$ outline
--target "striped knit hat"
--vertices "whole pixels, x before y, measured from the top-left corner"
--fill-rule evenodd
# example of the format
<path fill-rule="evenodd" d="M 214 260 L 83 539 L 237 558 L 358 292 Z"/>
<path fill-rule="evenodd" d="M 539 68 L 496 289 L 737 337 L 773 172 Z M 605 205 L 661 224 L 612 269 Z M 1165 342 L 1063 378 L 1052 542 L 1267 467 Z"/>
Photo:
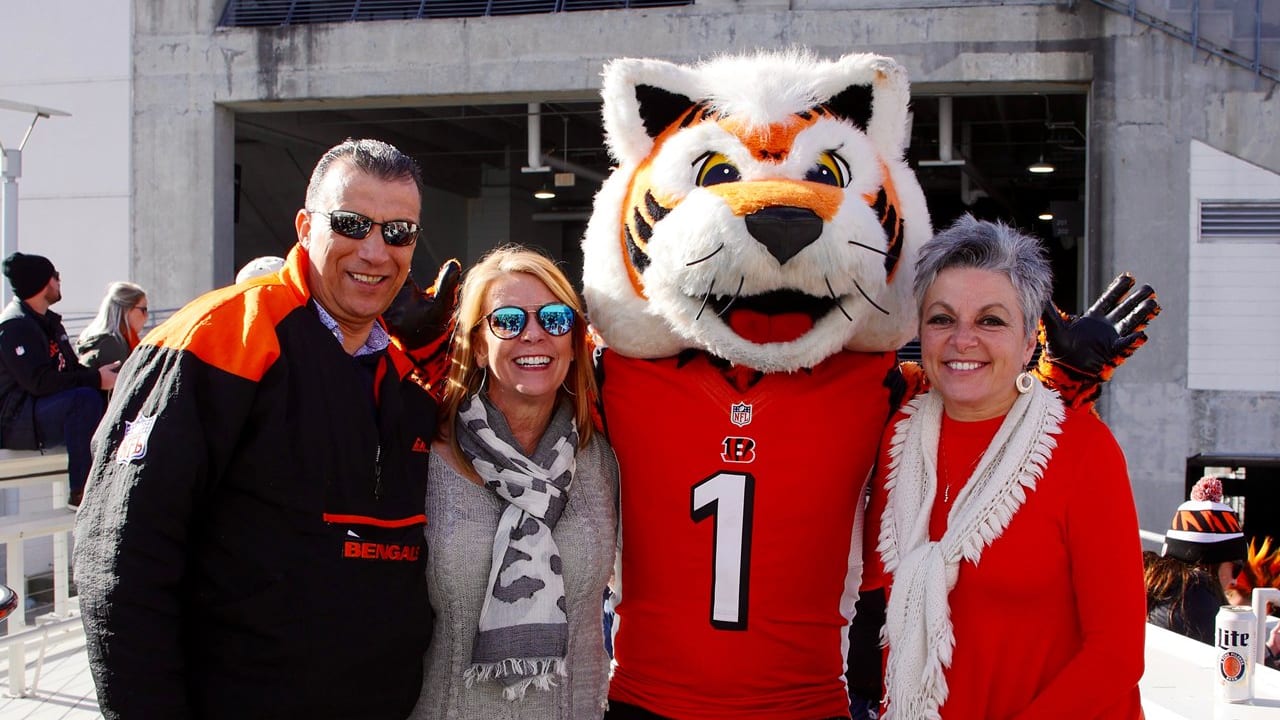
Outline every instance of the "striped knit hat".
<path fill-rule="evenodd" d="M 1190 500 L 1181 504 L 1174 515 L 1171 528 L 1166 534 L 1162 555 L 1176 557 L 1186 562 L 1211 565 L 1241 560 L 1246 556 L 1246 544 L 1239 519 L 1232 508 L 1222 502 L 1222 483 L 1217 477 L 1206 477 L 1199 480 L 1193 488 Z"/>

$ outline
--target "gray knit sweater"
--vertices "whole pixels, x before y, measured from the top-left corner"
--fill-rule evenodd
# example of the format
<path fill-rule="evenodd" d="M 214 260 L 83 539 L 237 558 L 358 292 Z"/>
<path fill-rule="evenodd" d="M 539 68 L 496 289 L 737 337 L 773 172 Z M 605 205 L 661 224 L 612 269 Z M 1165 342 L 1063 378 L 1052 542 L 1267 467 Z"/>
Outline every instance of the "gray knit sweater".
<path fill-rule="evenodd" d="M 422 693 L 411 720 L 600 720 L 607 697 L 609 661 L 604 649 L 602 626 L 602 594 L 613 568 L 616 541 L 618 466 L 611 447 L 597 434 L 576 457 L 576 468 L 567 506 L 553 532 L 563 560 L 569 631 L 567 659 L 568 676 L 549 692 L 530 687 L 521 701 L 505 701 L 499 683 L 482 681 L 468 688 L 463 679 L 470 657 L 482 602 L 488 590 L 489 559 L 497 523 L 506 504 L 492 492 L 467 480 L 435 454 L 431 455 L 426 498 L 427 580 L 435 616 L 434 633 L 426 657 Z"/>

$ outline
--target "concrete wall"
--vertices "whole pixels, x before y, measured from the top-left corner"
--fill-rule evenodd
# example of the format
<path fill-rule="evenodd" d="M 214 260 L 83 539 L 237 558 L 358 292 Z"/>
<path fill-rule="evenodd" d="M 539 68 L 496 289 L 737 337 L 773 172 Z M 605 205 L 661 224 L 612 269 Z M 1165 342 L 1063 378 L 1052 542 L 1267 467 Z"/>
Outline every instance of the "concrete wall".
<path fill-rule="evenodd" d="M 1182 493 L 1183 462 L 1194 452 L 1276 452 L 1280 395 L 1187 390 L 1188 146 L 1193 138 L 1272 170 L 1280 168 L 1278 100 L 1247 71 L 1194 56 L 1188 46 L 1089 3 L 970 4 L 960 8 L 828 0 L 730 2 L 713 0 L 682 8 L 491 18 L 314 25 L 262 30 L 214 28 L 223 0 L 183 2 L 135 3 L 134 199 L 135 275 L 167 304 L 177 304 L 231 276 L 231 121 L 236 110 L 354 107 L 592 97 L 602 64 L 611 57 L 640 55 L 687 61 L 719 51 L 804 44 L 827 56 L 867 49 L 894 56 L 910 70 L 917 92 L 1003 92 L 1062 84 L 1088 89 L 1091 95 L 1089 208 L 1083 283 L 1090 297 L 1120 270 L 1132 270 L 1159 289 L 1166 312 L 1152 329 L 1153 341 L 1118 374 L 1100 407 L 1127 453 L 1144 528 L 1163 530 Z M 466 210 L 468 252 L 513 230 L 508 200 L 485 196 Z"/>
<path fill-rule="evenodd" d="M 1280 454 L 1280 393 L 1189 390 L 1187 384 L 1189 277 L 1189 240 L 1195 232 L 1190 205 L 1191 140 L 1197 140 L 1273 172 L 1280 172 L 1280 101 L 1271 82 L 1255 89 L 1255 77 L 1247 71 L 1192 55 L 1190 47 L 1158 32 L 1133 26 L 1123 16 L 1107 15 L 1095 53 L 1094 115 L 1090 127 L 1096 177 L 1097 214 L 1093 227 L 1100 250 L 1099 267 L 1107 273 L 1129 269 L 1158 289 L 1164 312 L 1151 329 L 1151 341 L 1120 372 L 1104 400 L 1102 411 L 1126 451 L 1144 528 L 1165 530 L 1182 495 L 1186 458 L 1197 453 Z M 1263 325 L 1256 332 L 1275 335 L 1280 328 Z"/>

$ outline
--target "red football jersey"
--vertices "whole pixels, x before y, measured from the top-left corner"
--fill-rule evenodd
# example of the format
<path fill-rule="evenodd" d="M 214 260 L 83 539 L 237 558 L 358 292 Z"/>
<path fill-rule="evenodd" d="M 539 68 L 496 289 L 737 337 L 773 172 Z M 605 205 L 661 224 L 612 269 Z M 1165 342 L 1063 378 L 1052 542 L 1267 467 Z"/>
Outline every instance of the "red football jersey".
<path fill-rule="evenodd" d="M 635 360 L 606 351 L 602 362 L 604 415 L 610 440 L 621 464 L 622 583 L 610 697 L 673 718 L 758 718 L 807 720 L 847 715 L 848 701 L 843 677 L 848 625 L 861 572 L 861 499 L 889 413 L 888 375 L 895 367 L 894 354 L 840 353 L 807 372 L 766 374 L 742 391 L 702 353 L 687 359 Z"/>

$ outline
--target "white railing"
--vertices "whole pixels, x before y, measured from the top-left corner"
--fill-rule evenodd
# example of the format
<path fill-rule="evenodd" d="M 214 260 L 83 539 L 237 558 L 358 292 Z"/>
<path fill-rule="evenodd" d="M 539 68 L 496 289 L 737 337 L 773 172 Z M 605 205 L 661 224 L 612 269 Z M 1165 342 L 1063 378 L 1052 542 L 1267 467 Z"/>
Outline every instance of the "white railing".
<path fill-rule="evenodd" d="M 1144 550 L 1150 549 L 1158 552 L 1164 544 L 1164 534 L 1140 529 L 1139 534 Z"/>
<path fill-rule="evenodd" d="M 75 600 L 69 596 L 69 532 L 74 528 L 75 512 L 66 508 L 68 489 L 66 453 L 0 450 L 0 489 L 44 485 L 50 488 L 51 507 L 30 510 L 19 507 L 17 513 L 0 517 L 0 543 L 6 547 L 6 581 L 19 593 L 20 601 L 7 620 L 8 633 L 0 637 L 0 648 L 8 647 L 9 695 L 24 696 L 30 691 L 26 681 L 26 650 L 29 643 L 40 642 L 40 658 L 35 675 L 37 683 L 50 633 L 56 631 L 77 631 L 81 625 Z M 53 545 L 54 611 L 36 618 L 35 627 L 27 628 L 25 602 L 26 560 L 24 546 L 26 540 L 51 536 Z"/>

